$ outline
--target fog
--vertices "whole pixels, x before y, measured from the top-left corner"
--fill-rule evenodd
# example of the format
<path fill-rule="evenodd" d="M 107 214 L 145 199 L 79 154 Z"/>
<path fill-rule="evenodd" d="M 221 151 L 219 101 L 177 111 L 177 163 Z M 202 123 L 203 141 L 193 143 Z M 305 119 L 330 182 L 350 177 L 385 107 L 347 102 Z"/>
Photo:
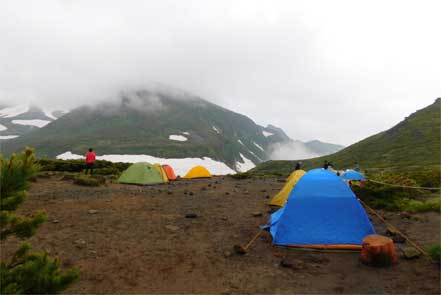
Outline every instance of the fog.
<path fill-rule="evenodd" d="M 141 1 L 45 0 L 37 1 L 1 0 L 0 8 L 0 103 L 32 103 L 45 106 L 71 108 L 86 103 L 94 103 L 113 98 L 123 90 L 148 88 L 152 84 L 159 83 L 182 89 L 225 107 L 244 114 L 263 125 L 271 123 L 285 130 L 291 138 L 303 140 L 318 139 L 329 142 L 347 145 L 392 126 L 411 113 L 431 103 L 441 95 L 441 39 L 439 35 L 439 13 L 441 6 L 440 1 L 261 1 L 255 0 L 239 1 Z M 159 103 L 153 98 L 154 106 Z"/>

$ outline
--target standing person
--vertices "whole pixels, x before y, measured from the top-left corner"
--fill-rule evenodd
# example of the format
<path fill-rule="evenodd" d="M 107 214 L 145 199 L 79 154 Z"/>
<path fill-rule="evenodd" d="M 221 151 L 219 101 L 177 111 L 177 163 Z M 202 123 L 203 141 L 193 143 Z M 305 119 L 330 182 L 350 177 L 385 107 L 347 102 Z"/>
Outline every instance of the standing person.
<path fill-rule="evenodd" d="M 87 152 L 85 156 L 86 158 L 86 168 L 85 175 L 90 169 L 90 173 L 92 176 L 93 172 L 93 167 L 94 163 L 96 160 L 96 154 L 94 153 L 92 148 L 89 148 L 89 152 Z"/>
<path fill-rule="evenodd" d="M 326 171 L 327 170 L 329 166 L 329 162 L 326 160 L 325 159 L 323 167 Z"/>
<path fill-rule="evenodd" d="M 295 170 L 300 170 L 301 168 L 302 162 L 297 162 L 295 166 Z"/>

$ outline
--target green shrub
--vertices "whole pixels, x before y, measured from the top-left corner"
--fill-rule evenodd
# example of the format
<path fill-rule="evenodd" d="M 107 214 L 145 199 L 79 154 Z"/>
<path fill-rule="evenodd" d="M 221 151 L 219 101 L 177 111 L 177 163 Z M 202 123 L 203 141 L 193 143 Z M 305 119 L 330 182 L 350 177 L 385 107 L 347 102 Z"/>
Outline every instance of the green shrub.
<path fill-rule="evenodd" d="M 233 179 L 245 179 L 250 178 L 250 175 L 249 174 L 245 172 L 246 173 L 238 173 L 230 175 Z"/>
<path fill-rule="evenodd" d="M 18 155 L 14 154 L 8 159 L 4 159 L 0 153 L 0 239 L 4 240 L 11 235 L 21 239 L 28 238 L 35 234 L 36 230 L 46 219 L 46 214 L 40 211 L 32 217 L 25 217 L 13 213 L 26 198 L 26 190 L 29 184 L 29 179 L 36 175 L 39 169 L 32 149 L 26 147 L 26 150 Z M 28 243 L 24 243 L 15 253 L 9 261 L 0 261 L 0 290 L 1 294 L 39 294 L 43 293 L 50 294 L 56 293 L 61 291 L 78 278 L 79 272 L 75 269 L 71 269 L 66 272 L 62 272 L 59 267 L 58 259 L 54 259 L 49 257 L 46 252 L 28 253 L 32 246 Z"/>
<path fill-rule="evenodd" d="M 430 256 L 434 262 L 438 262 L 436 263 L 441 264 L 441 246 L 440 244 L 436 244 L 431 246 L 428 251 Z"/>
<path fill-rule="evenodd" d="M 71 160 L 49 159 L 41 159 L 37 161 L 41 167 L 41 171 L 53 171 L 76 172 L 82 172 L 85 168 L 85 164 L 84 160 Z M 104 175 L 115 174 L 116 175 L 125 170 L 132 164 L 128 163 L 114 163 L 109 161 L 97 160 L 94 164 L 94 170 L 101 172 L 96 174 Z"/>
<path fill-rule="evenodd" d="M 100 181 L 93 177 L 82 175 L 77 175 L 79 176 L 75 176 L 73 180 L 74 184 L 85 186 L 88 186 L 95 187 L 100 185 Z"/>

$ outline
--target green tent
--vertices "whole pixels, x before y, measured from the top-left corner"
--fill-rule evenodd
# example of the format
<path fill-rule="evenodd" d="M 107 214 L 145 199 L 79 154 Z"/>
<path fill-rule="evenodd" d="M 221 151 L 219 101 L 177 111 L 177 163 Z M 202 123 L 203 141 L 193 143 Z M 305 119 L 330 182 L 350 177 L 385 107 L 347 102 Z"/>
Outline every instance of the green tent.
<path fill-rule="evenodd" d="M 163 183 L 164 181 L 162 177 L 160 172 L 152 164 L 146 163 L 136 163 L 132 165 L 122 173 L 118 181 L 121 183 L 134 184 L 138 184 L 145 185 L 150 184 Z"/>

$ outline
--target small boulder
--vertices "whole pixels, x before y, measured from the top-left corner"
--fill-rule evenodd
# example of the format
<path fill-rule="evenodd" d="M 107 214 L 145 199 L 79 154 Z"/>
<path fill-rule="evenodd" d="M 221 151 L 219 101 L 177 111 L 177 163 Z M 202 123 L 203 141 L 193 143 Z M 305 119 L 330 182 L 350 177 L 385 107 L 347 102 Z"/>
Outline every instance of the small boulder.
<path fill-rule="evenodd" d="M 230 195 L 230 193 L 229 192 L 225 192 L 225 195 Z"/>
<path fill-rule="evenodd" d="M 194 193 L 190 191 L 189 194 L 191 196 L 195 195 L 194 194 Z"/>
<path fill-rule="evenodd" d="M 85 247 L 86 245 L 86 241 L 82 239 L 79 239 L 74 242 L 77 248 L 81 248 L 80 249 Z"/>
<path fill-rule="evenodd" d="M 232 252 L 230 251 L 224 251 L 224 257 L 227 258 L 232 256 Z"/>
<path fill-rule="evenodd" d="M 59 220 L 55 219 L 51 221 L 53 222 L 52 223 L 56 224 L 59 223 Z"/>
<path fill-rule="evenodd" d="M 419 257 L 420 257 L 421 253 L 419 251 L 412 247 L 406 247 L 402 249 L 402 257 L 406 259 L 415 259 Z"/>
<path fill-rule="evenodd" d="M 400 235 L 395 235 L 397 236 L 393 236 L 392 239 L 394 242 L 395 243 L 405 243 L 406 239 Z"/>
<path fill-rule="evenodd" d="M 263 214 L 260 212 L 255 212 L 251 214 L 253 215 L 251 216 L 256 217 L 261 217 Z"/>
<path fill-rule="evenodd" d="M 197 214 L 193 213 L 187 213 L 185 216 L 185 218 L 196 218 L 199 216 Z"/>
<path fill-rule="evenodd" d="M 174 225 L 167 225 L 164 227 L 171 231 L 175 232 L 179 230 L 179 227 Z"/>
<path fill-rule="evenodd" d="M 89 212 L 87 213 L 91 214 L 95 214 L 98 213 L 98 210 L 92 209 L 87 211 Z"/>

